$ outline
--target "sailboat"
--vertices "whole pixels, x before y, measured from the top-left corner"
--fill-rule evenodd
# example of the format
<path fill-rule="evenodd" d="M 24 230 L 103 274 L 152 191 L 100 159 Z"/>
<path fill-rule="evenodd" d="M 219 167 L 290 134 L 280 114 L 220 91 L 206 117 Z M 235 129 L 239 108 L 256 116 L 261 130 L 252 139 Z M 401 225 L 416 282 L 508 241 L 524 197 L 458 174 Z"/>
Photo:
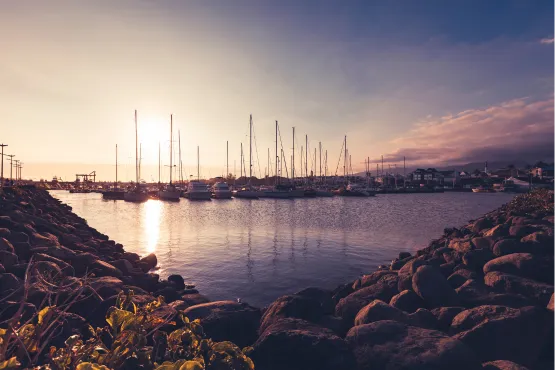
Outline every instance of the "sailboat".
<path fill-rule="evenodd" d="M 293 142 L 291 166 L 292 176 L 292 183 L 289 196 L 292 198 L 300 198 L 305 197 L 305 190 L 302 188 L 296 188 L 295 183 L 295 127 L 293 127 Z"/>
<path fill-rule="evenodd" d="M 250 146 L 249 153 L 249 179 L 247 184 L 234 192 L 234 197 L 239 198 L 257 199 L 261 196 L 261 192 L 260 192 L 253 188 L 251 184 L 252 172 L 252 115 L 251 113 L 249 124 L 249 142 Z"/>
<path fill-rule="evenodd" d="M 322 178 L 322 167 L 321 163 L 322 159 L 322 149 L 321 142 L 319 146 L 320 154 L 320 173 L 321 183 L 316 189 L 315 188 L 316 196 L 321 197 L 333 197 L 334 194 L 325 186 L 324 179 L 327 179 L 327 149 L 325 153 L 324 166 L 324 175 Z"/>
<path fill-rule="evenodd" d="M 263 191 L 263 197 L 271 198 L 290 199 L 290 189 L 286 186 L 279 183 L 278 162 L 279 164 L 278 143 L 278 122 L 276 119 L 276 130 L 275 128 L 276 143 L 275 152 L 276 150 L 275 179 L 275 184 L 273 188 Z"/>
<path fill-rule="evenodd" d="M 172 164 L 173 146 L 173 115 L 170 115 L 170 179 L 169 184 L 162 189 L 158 192 L 159 199 L 164 200 L 175 201 L 179 201 L 181 192 L 172 182 L 172 178 L 173 168 Z"/>
<path fill-rule="evenodd" d="M 124 198 L 125 192 L 123 189 L 119 189 L 118 186 L 118 147 L 116 143 L 116 173 L 114 186 L 110 191 L 110 189 L 102 192 L 103 199 L 114 200 L 123 200 Z"/>
<path fill-rule="evenodd" d="M 137 122 L 137 112 L 135 109 L 135 119 L 136 153 L 136 177 L 135 188 L 131 189 L 124 194 L 124 200 L 131 202 L 143 202 L 148 200 L 149 196 L 147 191 L 140 186 L 139 178 L 138 151 L 138 145 Z"/>
<path fill-rule="evenodd" d="M 199 163 L 200 165 L 199 154 L 199 148 L 197 145 L 197 180 L 193 180 L 189 182 L 187 189 L 184 196 L 190 200 L 211 200 L 211 193 L 208 187 L 205 183 L 200 181 L 200 168 Z"/>

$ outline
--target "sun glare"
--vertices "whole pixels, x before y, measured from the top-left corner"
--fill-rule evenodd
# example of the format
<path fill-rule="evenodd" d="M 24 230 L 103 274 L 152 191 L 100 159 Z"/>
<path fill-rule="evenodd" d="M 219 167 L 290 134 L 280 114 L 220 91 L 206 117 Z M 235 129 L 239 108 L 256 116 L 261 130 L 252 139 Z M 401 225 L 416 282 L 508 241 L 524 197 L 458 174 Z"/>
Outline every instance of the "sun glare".
<path fill-rule="evenodd" d="M 156 251 L 159 237 L 160 219 L 161 221 L 162 202 L 154 200 L 148 200 L 144 205 L 143 209 L 144 213 L 143 218 L 144 222 L 144 226 L 145 238 L 147 242 L 146 249 L 147 247 L 147 253 L 152 253 Z"/>

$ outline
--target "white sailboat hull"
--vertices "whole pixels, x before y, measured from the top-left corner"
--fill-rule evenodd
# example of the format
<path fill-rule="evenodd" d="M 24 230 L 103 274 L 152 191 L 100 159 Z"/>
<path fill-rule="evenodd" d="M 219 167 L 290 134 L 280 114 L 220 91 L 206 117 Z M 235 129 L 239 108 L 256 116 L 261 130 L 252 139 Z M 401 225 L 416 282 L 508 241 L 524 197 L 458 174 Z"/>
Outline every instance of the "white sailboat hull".
<path fill-rule="evenodd" d="M 179 201 L 181 195 L 181 191 L 177 190 L 160 190 L 158 193 L 159 199 L 163 200 L 178 201 Z"/>

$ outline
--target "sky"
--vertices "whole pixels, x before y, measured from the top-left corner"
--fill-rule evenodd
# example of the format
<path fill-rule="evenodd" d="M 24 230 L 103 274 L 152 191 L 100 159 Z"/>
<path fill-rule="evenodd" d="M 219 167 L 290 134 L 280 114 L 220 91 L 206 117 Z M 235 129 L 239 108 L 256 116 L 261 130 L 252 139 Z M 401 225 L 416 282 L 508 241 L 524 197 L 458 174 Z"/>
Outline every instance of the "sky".
<path fill-rule="evenodd" d="M 170 113 L 173 117 L 173 138 L 175 158 L 180 144 L 185 177 L 197 173 L 197 150 L 199 146 L 201 178 L 226 173 L 226 142 L 229 142 L 229 171 L 239 174 L 242 142 L 248 167 L 249 115 L 253 115 L 253 175 L 266 173 L 269 147 L 272 172 L 275 161 L 275 120 L 279 121 L 280 143 L 291 171 L 292 127 L 296 129 L 295 168 L 300 173 L 302 147 L 308 134 L 309 170 L 319 166 L 319 152 L 316 161 L 312 159 L 321 142 L 329 174 L 336 171 L 345 134 L 354 173 L 364 169 L 364 160 L 370 157 L 372 169 L 377 160 L 399 165 L 406 156 L 407 165 L 446 166 L 476 161 L 517 160 L 534 162 L 541 159 L 553 161 L 553 82 L 554 48 L 553 1 L 490 0 L 438 1 L 379 1 L 209 0 L 203 1 L 133 0 L 81 2 L 52 0 L 48 1 L 3 2 L 0 14 L 0 142 L 10 145 L 3 150 L 23 162 L 23 177 L 50 178 L 55 175 L 71 180 L 75 174 L 97 171 L 98 179 L 113 179 L 115 172 L 115 145 L 119 146 L 120 180 L 135 178 L 134 110 L 138 110 L 138 134 L 142 149 L 142 177 L 148 181 L 158 179 L 158 156 L 160 147 L 163 181 L 169 176 Z"/>

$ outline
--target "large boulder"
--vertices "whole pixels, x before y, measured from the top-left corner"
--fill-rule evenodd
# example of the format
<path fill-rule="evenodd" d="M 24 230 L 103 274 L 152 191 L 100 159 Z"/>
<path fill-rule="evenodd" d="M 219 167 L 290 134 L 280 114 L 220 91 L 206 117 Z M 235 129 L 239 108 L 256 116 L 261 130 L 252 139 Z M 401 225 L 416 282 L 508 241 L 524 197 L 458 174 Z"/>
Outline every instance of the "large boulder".
<path fill-rule="evenodd" d="M 484 230 L 487 229 L 491 228 L 493 224 L 491 219 L 484 217 L 482 217 L 474 222 L 471 226 L 470 229 L 475 233 L 479 233 Z"/>
<path fill-rule="evenodd" d="M 353 357 L 349 350 L 345 341 L 329 330 L 299 319 L 286 318 L 276 321 L 265 330 L 254 344 L 250 356 L 257 369 L 272 370 L 335 370 L 339 369 L 346 370 L 351 370 L 355 368 Z"/>
<path fill-rule="evenodd" d="M 100 260 L 96 260 L 95 262 L 91 264 L 91 271 L 95 273 L 98 276 L 109 276 L 118 277 L 118 278 L 123 276 L 123 273 L 118 269 L 112 265 L 107 262 Z"/>
<path fill-rule="evenodd" d="M 7 269 L 8 269 L 17 264 L 18 264 L 18 256 L 12 252 L 11 252 L 7 250 L 0 250 L 0 264 L 1 264 Z M 12 246 L 12 250 L 13 252 L 13 248 Z"/>
<path fill-rule="evenodd" d="M 508 236 L 509 228 L 510 227 L 506 224 L 499 224 L 488 230 L 483 233 L 483 236 L 486 237 L 499 238 L 503 237 Z"/>
<path fill-rule="evenodd" d="M 359 311 L 356 317 L 354 322 L 355 326 L 360 325 L 368 324 L 373 322 L 385 320 L 390 320 L 407 323 L 407 324 L 411 323 L 408 314 L 380 300 L 375 300 L 367 305 Z"/>
<path fill-rule="evenodd" d="M 158 262 L 157 259 L 156 254 L 152 253 L 139 260 L 139 263 L 145 273 L 156 267 Z"/>
<path fill-rule="evenodd" d="M 6 251 L 12 253 L 14 253 L 14 248 L 10 241 L 2 237 L 0 237 L 0 251 Z"/>
<path fill-rule="evenodd" d="M 534 301 L 521 295 L 512 293 L 496 293 L 492 288 L 477 280 L 470 279 L 461 286 L 456 289 L 457 294 L 459 297 L 461 305 L 468 308 L 484 305 L 501 305 L 513 308 L 518 308 L 533 305 Z"/>
<path fill-rule="evenodd" d="M 442 307 L 436 308 L 431 310 L 431 313 L 436 317 L 437 323 L 437 328 L 442 331 L 447 331 L 450 327 L 454 317 L 455 317 L 460 313 L 466 309 L 462 307 Z"/>
<path fill-rule="evenodd" d="M 456 293 L 439 270 L 431 266 L 420 266 L 412 279 L 412 285 L 413 289 L 426 303 L 428 307 L 433 308 L 443 306 L 456 306 L 458 303 L 458 298 Z"/>
<path fill-rule="evenodd" d="M 463 255 L 463 262 L 470 270 L 477 271 L 481 271 L 484 265 L 489 261 L 495 257 L 490 249 L 476 249 L 471 251 L 467 252 Z"/>
<path fill-rule="evenodd" d="M 262 318 L 259 331 L 261 333 L 276 320 L 282 318 L 296 318 L 305 320 L 311 322 L 316 323 L 320 320 L 324 313 L 320 304 L 317 300 L 297 295 L 290 295 L 286 296 L 283 296 L 275 300 L 266 310 Z"/>
<path fill-rule="evenodd" d="M 92 278 L 90 280 L 90 284 L 91 288 L 95 290 L 97 294 L 99 294 L 103 299 L 114 296 L 118 294 L 122 291 L 124 285 L 122 281 L 117 278 L 109 276 L 104 276 L 106 277 Z"/>
<path fill-rule="evenodd" d="M 473 245 L 469 239 L 451 239 L 449 242 L 448 247 L 458 252 L 464 253 L 468 252 L 472 250 L 474 246 Z"/>
<path fill-rule="evenodd" d="M 543 254 L 552 255 L 553 253 L 554 238 L 553 237 L 553 231 L 551 231 L 551 235 L 543 231 L 539 231 L 528 235 L 524 237 L 520 240 L 524 248 L 535 252 L 529 252 L 536 254 Z"/>
<path fill-rule="evenodd" d="M 535 307 L 525 307 L 521 309 L 516 309 L 500 306 L 481 306 L 461 312 L 453 319 L 451 330 L 455 338 L 459 339 L 473 349 L 482 362 L 504 359 L 516 362 L 526 366 L 534 364 L 538 359 L 549 330 L 553 323 L 546 310 Z"/>
<path fill-rule="evenodd" d="M 379 369 L 396 370 L 411 370 L 415 369 L 430 370 L 477 370 L 481 369 L 481 364 L 471 350 L 461 342 L 438 331 L 425 329 L 412 326 L 394 321 L 379 321 L 372 323 L 353 327 L 347 334 L 346 339 L 355 357 L 358 369 L 363 370 Z"/>
<path fill-rule="evenodd" d="M 496 360 L 498 361 L 493 361 L 487 362 L 482 364 L 483 368 L 483 370 L 528 370 L 528 368 L 518 364 L 511 361 L 503 360 Z"/>
<path fill-rule="evenodd" d="M 471 239 L 473 245 L 478 249 L 492 249 L 495 243 L 495 239 L 491 237 L 475 237 Z"/>
<path fill-rule="evenodd" d="M 498 257 L 514 253 L 526 252 L 525 245 L 519 241 L 514 239 L 501 239 L 494 244 L 493 250 L 493 254 Z"/>
<path fill-rule="evenodd" d="M 335 307 L 335 303 L 333 299 L 333 295 L 331 291 L 319 288 L 313 287 L 308 287 L 294 294 L 300 296 L 317 301 L 320 305 L 323 313 L 326 315 L 334 313 Z"/>
<path fill-rule="evenodd" d="M 553 283 L 553 260 L 550 261 L 548 258 L 544 258 L 527 253 L 513 253 L 496 258 L 488 262 L 483 268 L 485 274 L 495 271 L 516 275 L 522 277 L 538 280 L 544 282 Z"/>
<path fill-rule="evenodd" d="M 424 307 L 425 303 L 420 296 L 417 295 L 414 291 L 410 290 L 404 290 L 398 294 L 393 297 L 390 301 L 390 305 L 408 313 L 412 313 L 419 309 Z"/>
<path fill-rule="evenodd" d="M 365 275 L 360 278 L 360 285 L 355 289 L 358 289 L 366 287 L 373 285 L 379 281 L 383 276 L 390 275 L 395 275 L 399 272 L 395 271 L 385 270 L 379 270 L 369 275 Z"/>
<path fill-rule="evenodd" d="M 245 303 L 240 303 L 232 301 L 217 301 L 189 307 L 183 311 L 183 314 L 191 320 L 200 319 L 203 327 L 206 334 L 215 341 L 231 341 L 242 347 L 252 344 L 256 340 L 258 328 L 261 316 L 260 310 Z"/>
<path fill-rule="evenodd" d="M 518 294 L 534 300 L 540 305 L 545 307 L 554 291 L 553 285 L 536 281 L 534 280 L 496 271 L 486 273 L 484 280 L 485 284 L 494 290 L 501 293 Z"/>
<path fill-rule="evenodd" d="M 352 323 L 355 317 L 360 310 L 369 303 L 377 299 L 379 299 L 385 302 L 389 302 L 393 296 L 398 293 L 397 284 L 398 276 L 392 275 L 385 275 L 376 284 L 359 290 L 340 300 L 336 306 L 335 311 L 336 316 L 342 317 L 348 325 Z"/>
<path fill-rule="evenodd" d="M 447 280 L 451 286 L 455 289 L 456 289 L 465 283 L 467 280 L 472 279 L 476 279 L 478 275 L 474 272 L 467 269 L 459 269 L 456 271 L 447 278 Z"/>

